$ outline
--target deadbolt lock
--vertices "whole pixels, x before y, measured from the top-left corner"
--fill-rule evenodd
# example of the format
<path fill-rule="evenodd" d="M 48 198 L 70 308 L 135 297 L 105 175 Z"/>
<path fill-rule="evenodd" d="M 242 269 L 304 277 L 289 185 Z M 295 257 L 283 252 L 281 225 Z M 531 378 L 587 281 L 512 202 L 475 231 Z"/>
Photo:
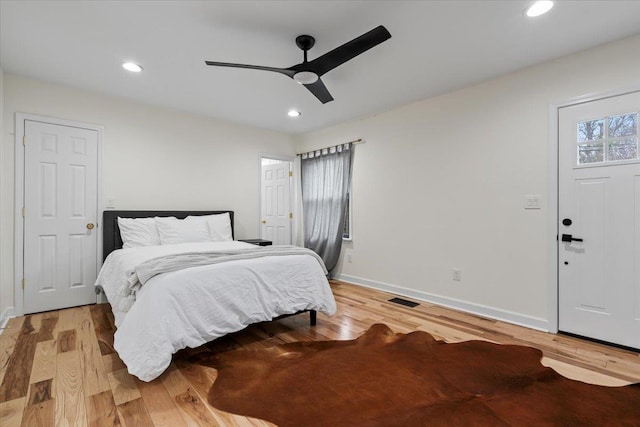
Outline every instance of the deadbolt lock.
<path fill-rule="evenodd" d="M 92 230 L 94 228 L 94 224 L 92 223 L 88 223 L 86 226 L 87 229 Z"/>

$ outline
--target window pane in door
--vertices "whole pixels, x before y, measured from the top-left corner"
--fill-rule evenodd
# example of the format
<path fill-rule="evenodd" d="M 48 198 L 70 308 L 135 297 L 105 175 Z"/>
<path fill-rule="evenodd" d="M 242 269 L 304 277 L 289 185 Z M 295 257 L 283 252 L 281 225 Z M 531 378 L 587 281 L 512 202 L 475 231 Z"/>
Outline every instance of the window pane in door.
<path fill-rule="evenodd" d="M 609 143 L 608 156 L 608 160 L 612 161 L 627 160 L 634 160 L 638 158 L 638 138 L 626 138 L 628 139 L 616 140 Z"/>
<path fill-rule="evenodd" d="M 599 140 L 604 137 L 604 119 L 596 119 L 598 120 L 593 120 L 581 122 L 578 123 L 578 130 L 577 134 L 578 138 L 578 142 L 585 142 Z"/>
<path fill-rule="evenodd" d="M 638 113 L 632 113 L 617 116 L 613 116 L 609 118 L 608 128 L 609 136 L 610 137 L 634 136 L 637 134 L 638 118 Z"/>
<path fill-rule="evenodd" d="M 578 146 L 578 164 L 586 164 L 600 162 L 604 161 L 604 143 L 596 143 L 594 144 L 582 144 Z"/>

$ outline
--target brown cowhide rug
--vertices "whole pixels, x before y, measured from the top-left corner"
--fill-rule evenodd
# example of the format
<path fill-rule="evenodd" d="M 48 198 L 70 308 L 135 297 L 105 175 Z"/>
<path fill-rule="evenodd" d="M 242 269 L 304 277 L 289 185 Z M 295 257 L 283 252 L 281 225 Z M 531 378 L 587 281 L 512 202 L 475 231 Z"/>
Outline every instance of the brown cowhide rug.
<path fill-rule="evenodd" d="M 405 334 L 394 334 L 386 325 L 376 324 L 358 339 L 346 341 L 295 342 L 263 350 L 237 350 L 206 357 L 197 362 L 217 369 L 218 374 L 207 399 L 216 408 L 232 413 L 264 419 L 281 426 L 557 426 L 640 426 L 640 384 L 621 387 L 607 387 L 592 385 L 568 379 L 540 363 L 542 352 L 534 348 L 475 341 L 447 344 L 421 331 Z"/>

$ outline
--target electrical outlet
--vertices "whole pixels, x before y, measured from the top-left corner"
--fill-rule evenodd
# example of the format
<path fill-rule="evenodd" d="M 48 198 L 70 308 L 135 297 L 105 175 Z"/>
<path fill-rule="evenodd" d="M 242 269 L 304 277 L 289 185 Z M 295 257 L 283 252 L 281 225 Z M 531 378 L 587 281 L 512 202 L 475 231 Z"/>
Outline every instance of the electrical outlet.
<path fill-rule="evenodd" d="M 352 256 L 351 254 L 347 254 L 347 263 L 352 263 Z"/>
<path fill-rule="evenodd" d="M 116 205 L 116 202 L 114 198 L 107 198 L 106 201 L 106 208 L 109 209 L 115 209 Z"/>
<path fill-rule="evenodd" d="M 461 269 L 455 268 L 453 268 L 452 271 L 452 279 L 455 281 L 461 281 L 461 273 L 462 273 Z"/>

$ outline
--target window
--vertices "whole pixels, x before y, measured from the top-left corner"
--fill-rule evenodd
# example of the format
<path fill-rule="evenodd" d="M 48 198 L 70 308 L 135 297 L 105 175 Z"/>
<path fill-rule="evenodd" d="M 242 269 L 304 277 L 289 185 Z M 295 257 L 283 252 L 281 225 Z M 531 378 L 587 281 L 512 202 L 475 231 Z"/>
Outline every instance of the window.
<path fill-rule="evenodd" d="M 345 209 L 344 219 L 343 236 L 343 240 L 352 240 L 352 232 L 351 227 L 352 223 L 351 208 L 351 188 L 348 189 L 347 196 L 347 201 Z"/>
<path fill-rule="evenodd" d="M 580 122 L 577 125 L 577 165 L 587 165 L 597 163 L 603 163 L 639 160 L 638 137 L 638 112 L 619 115 Z"/>

